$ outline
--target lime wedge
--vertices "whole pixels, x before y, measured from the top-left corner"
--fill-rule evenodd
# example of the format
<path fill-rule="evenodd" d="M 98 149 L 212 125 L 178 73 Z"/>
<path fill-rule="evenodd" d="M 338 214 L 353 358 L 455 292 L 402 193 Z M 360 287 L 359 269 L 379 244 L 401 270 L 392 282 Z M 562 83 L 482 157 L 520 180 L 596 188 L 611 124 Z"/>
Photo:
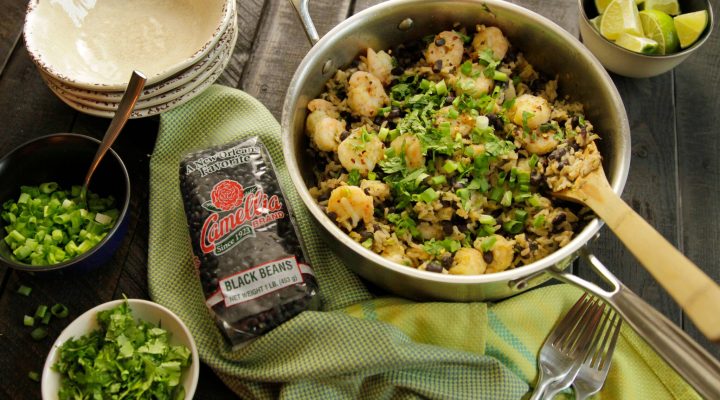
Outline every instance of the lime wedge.
<path fill-rule="evenodd" d="M 644 10 L 656 10 L 664 12 L 670 15 L 676 15 L 680 14 L 680 8 L 679 4 L 677 0 L 645 0 L 644 6 Z"/>
<path fill-rule="evenodd" d="M 637 6 L 634 0 L 613 0 L 606 9 L 601 20 L 600 29 L 601 34 L 606 38 L 610 40 L 616 40 L 622 33 L 626 33 L 637 36 L 643 36 L 643 33 Z"/>
<path fill-rule="evenodd" d="M 607 7 L 611 2 L 613 0 L 595 0 L 595 5 L 597 9 L 599 14 L 600 14 L 604 13 Z"/>
<path fill-rule="evenodd" d="M 658 43 L 654 40 L 639 36 L 632 35 L 627 33 L 622 33 L 615 42 L 618 45 L 634 52 L 645 54 L 655 54 L 658 50 Z"/>
<path fill-rule="evenodd" d="M 707 10 L 700 11 L 678 15 L 674 19 L 674 23 L 679 40 L 681 48 L 686 48 L 696 42 L 705 29 L 708 23 L 708 14 Z"/>
<path fill-rule="evenodd" d="M 679 51 L 679 41 L 673 20 L 669 15 L 661 11 L 655 10 L 644 10 L 639 12 L 640 19 L 645 37 L 655 40 L 658 44 L 658 54 L 670 54 Z"/>
<path fill-rule="evenodd" d="M 591 19 L 589 21 L 594 28 L 599 31 L 600 29 L 600 23 L 602 16 L 603 15 L 598 15 L 598 16 Z"/>

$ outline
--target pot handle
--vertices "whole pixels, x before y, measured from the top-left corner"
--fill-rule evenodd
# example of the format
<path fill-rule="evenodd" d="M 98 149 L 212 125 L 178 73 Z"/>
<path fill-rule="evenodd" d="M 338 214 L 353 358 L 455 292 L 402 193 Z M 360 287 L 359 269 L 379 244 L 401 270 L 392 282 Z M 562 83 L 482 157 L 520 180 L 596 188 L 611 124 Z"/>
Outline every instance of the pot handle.
<path fill-rule="evenodd" d="M 698 393 L 706 398 L 720 399 L 720 363 L 696 342 L 662 314 L 656 310 L 621 282 L 593 255 L 582 248 L 581 253 L 589 261 L 592 268 L 600 277 L 612 286 L 612 291 L 605 290 L 568 272 L 553 268 L 548 269 L 549 273 L 558 279 L 578 286 L 597 296 L 602 298 L 611 305 L 636 332 L 670 365 L 695 388 Z"/>
<path fill-rule="evenodd" d="M 289 0 L 295 10 L 297 14 L 300 19 L 311 45 L 315 45 L 320 39 L 309 12 L 309 8 L 308 6 L 309 0 Z"/>

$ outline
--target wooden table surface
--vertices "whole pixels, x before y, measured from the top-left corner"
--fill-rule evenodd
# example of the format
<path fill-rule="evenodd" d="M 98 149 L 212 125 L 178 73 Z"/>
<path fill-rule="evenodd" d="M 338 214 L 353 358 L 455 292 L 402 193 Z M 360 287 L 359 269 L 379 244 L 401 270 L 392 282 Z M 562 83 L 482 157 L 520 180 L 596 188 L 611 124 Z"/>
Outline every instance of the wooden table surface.
<path fill-rule="evenodd" d="M 632 159 L 629 178 L 622 197 L 660 232 L 714 279 L 720 281 L 720 212 L 717 207 L 720 197 L 720 72 L 720 39 L 717 30 L 706 45 L 673 71 L 651 79 L 634 79 L 612 76 L 626 106 L 632 133 Z M 0 267 L 0 399 L 32 399 L 40 397 L 40 384 L 28 379 L 28 371 L 40 371 L 53 341 L 69 321 L 93 306 L 122 296 L 147 298 L 148 204 L 149 157 L 153 150 L 160 118 L 153 117 L 129 122 L 114 147 L 128 166 L 132 182 L 129 232 L 115 257 L 104 268 L 70 279 L 41 279 Z M 0 157 L 27 140 L 55 132 L 75 132 L 101 138 L 110 121 L 78 113 L 61 102 L 44 84 L 27 54 L 21 34 L 26 3 L 20 0 L 0 0 Z M 217 83 L 242 89 L 259 99 L 279 119 L 285 92 L 294 70 L 310 47 L 291 6 L 285 0 L 237 0 L 239 36 L 231 62 Z M 601 236 L 592 246 L 592 250 L 626 284 L 685 330 L 716 356 L 720 355 L 719 348 L 704 340 L 678 307 L 612 235 L 604 227 Z M 321 35 L 348 16 L 379 2 L 375 0 L 312 0 L 311 10 Z M 542 14 L 578 37 L 577 0 L 515 0 L 514 2 Z M 65 303 L 70 309 L 70 318 L 51 322 L 47 339 L 37 342 L 32 340 L 21 320 L 24 314 L 33 312 L 37 304 Z M 203 366 L 196 399 L 221 399 L 234 397 L 208 367 Z M 26 298 L 15 293 L 21 284 L 33 287 L 32 295 Z M 576 272 L 585 278 L 594 279 L 587 266 L 579 265 Z M 720 15 L 719 3 L 713 2 L 715 15 Z"/>

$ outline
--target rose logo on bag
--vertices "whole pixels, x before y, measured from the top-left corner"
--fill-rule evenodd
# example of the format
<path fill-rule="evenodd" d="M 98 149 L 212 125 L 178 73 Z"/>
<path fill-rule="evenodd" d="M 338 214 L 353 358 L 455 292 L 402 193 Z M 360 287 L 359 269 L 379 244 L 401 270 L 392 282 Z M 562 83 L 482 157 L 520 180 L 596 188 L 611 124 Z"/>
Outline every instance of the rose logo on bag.
<path fill-rule="evenodd" d="M 240 206 L 243 200 L 243 186 L 237 182 L 232 180 L 227 179 L 217 183 L 212 189 L 211 194 L 212 204 L 217 208 L 223 211 L 227 211 Z"/>
<path fill-rule="evenodd" d="M 202 207 L 211 212 L 205 221 L 201 230 L 200 247 L 204 253 L 222 254 L 249 237 L 255 237 L 255 229 L 286 216 L 282 210 L 282 203 L 277 195 L 268 196 L 260 187 L 254 185 L 246 187 L 234 180 L 226 179 L 216 183 L 210 193 L 210 200 L 203 202 Z"/>

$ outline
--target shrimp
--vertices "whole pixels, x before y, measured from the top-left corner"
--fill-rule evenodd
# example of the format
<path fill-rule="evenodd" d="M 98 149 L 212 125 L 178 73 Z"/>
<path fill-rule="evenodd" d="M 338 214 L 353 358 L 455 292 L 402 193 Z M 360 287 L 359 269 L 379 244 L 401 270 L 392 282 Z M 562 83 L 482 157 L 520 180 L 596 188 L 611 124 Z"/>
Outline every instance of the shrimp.
<path fill-rule="evenodd" d="M 362 177 L 366 177 L 370 171 L 374 169 L 376 165 L 384 156 L 384 146 L 381 140 L 375 135 L 370 133 L 363 127 L 355 130 L 344 140 L 338 146 L 337 152 L 340 163 L 349 172 L 356 168 Z"/>
<path fill-rule="evenodd" d="M 522 147 L 531 153 L 542 155 L 549 153 L 557 147 L 559 143 L 554 135 L 555 131 L 548 131 L 550 132 L 538 133 L 534 135 L 527 135 L 522 138 Z"/>
<path fill-rule="evenodd" d="M 474 37 L 472 42 L 472 46 L 476 54 L 480 53 L 484 50 L 488 49 L 492 51 L 494 59 L 498 60 L 502 60 L 505 56 L 510 45 L 508 40 L 506 39 L 501 30 L 496 27 L 487 27 L 483 25 L 479 25 L 477 28 L 477 32 Z"/>
<path fill-rule="evenodd" d="M 441 68 L 450 68 L 459 66 L 461 62 L 464 50 L 464 45 L 463 41 L 457 33 L 452 31 L 444 31 L 436 35 L 432 43 L 430 43 L 425 53 L 425 58 L 428 64 L 434 66 L 439 63 Z"/>
<path fill-rule="evenodd" d="M 356 227 L 361 220 L 367 225 L 371 224 L 374 218 L 373 213 L 374 209 L 372 197 L 367 195 L 360 187 L 354 186 L 341 186 L 336 188 L 331 192 L 327 207 L 328 215 L 339 224 L 349 231 Z"/>
<path fill-rule="evenodd" d="M 311 112 L 308 116 L 306 122 L 306 131 L 313 141 L 313 142 L 319 150 L 328 152 L 337 150 L 340 136 L 345 129 L 346 122 L 339 120 L 339 114 L 333 104 L 325 100 L 319 99 L 315 99 L 308 103 L 308 108 Z"/>
<path fill-rule="evenodd" d="M 368 72 L 369 72 L 380 80 L 383 85 L 388 85 L 392 78 L 392 72 L 393 66 L 392 57 L 384 51 L 375 52 L 372 48 L 368 48 L 366 60 L 367 62 Z"/>
<path fill-rule="evenodd" d="M 422 147 L 419 139 L 413 135 L 408 133 L 397 137 L 391 142 L 390 147 L 394 150 L 396 155 L 400 156 L 402 154 L 404 158 L 406 166 L 412 170 L 419 168 L 425 165 L 425 158 L 422 153 Z"/>
<path fill-rule="evenodd" d="M 364 71 L 356 71 L 351 77 L 349 81 L 349 89 L 347 93 L 347 104 L 355 114 L 368 117 L 373 117 L 377 114 L 379 109 L 388 104 L 389 99 L 379 78 L 372 74 Z"/>
<path fill-rule="evenodd" d="M 453 106 L 448 106 L 440 109 L 436 115 L 435 125 L 439 126 L 446 123 L 448 124 L 453 134 L 459 133 L 462 136 L 468 136 L 476 124 L 476 119 L 470 115 L 465 113 L 460 114 L 455 118 L 450 118 L 449 115 Z"/>
<path fill-rule="evenodd" d="M 454 86 L 458 95 L 465 93 L 475 98 L 480 97 L 491 92 L 494 86 L 494 82 L 493 79 L 486 77 L 483 72 L 483 67 L 477 64 L 473 64 L 469 76 L 463 73 L 459 74 L 458 78 L 455 82 Z"/>
<path fill-rule="evenodd" d="M 506 270 L 511 265 L 514 258 L 514 241 L 507 239 L 500 235 L 494 235 L 495 241 L 490 251 L 492 255 L 491 262 L 489 262 L 487 266 L 488 272 L 498 272 Z"/>
<path fill-rule="evenodd" d="M 450 274 L 461 275 L 474 275 L 483 274 L 487 267 L 481 252 L 473 248 L 462 248 L 455 253 L 451 267 L 448 271 Z"/>
<path fill-rule="evenodd" d="M 525 122 L 528 128 L 532 130 L 549 121 L 551 117 L 551 108 L 548 102 L 544 98 L 528 94 L 524 94 L 519 96 L 515 99 L 514 103 L 509 112 L 514 123 L 519 126 L 524 126 L 523 119 L 525 119 Z"/>

